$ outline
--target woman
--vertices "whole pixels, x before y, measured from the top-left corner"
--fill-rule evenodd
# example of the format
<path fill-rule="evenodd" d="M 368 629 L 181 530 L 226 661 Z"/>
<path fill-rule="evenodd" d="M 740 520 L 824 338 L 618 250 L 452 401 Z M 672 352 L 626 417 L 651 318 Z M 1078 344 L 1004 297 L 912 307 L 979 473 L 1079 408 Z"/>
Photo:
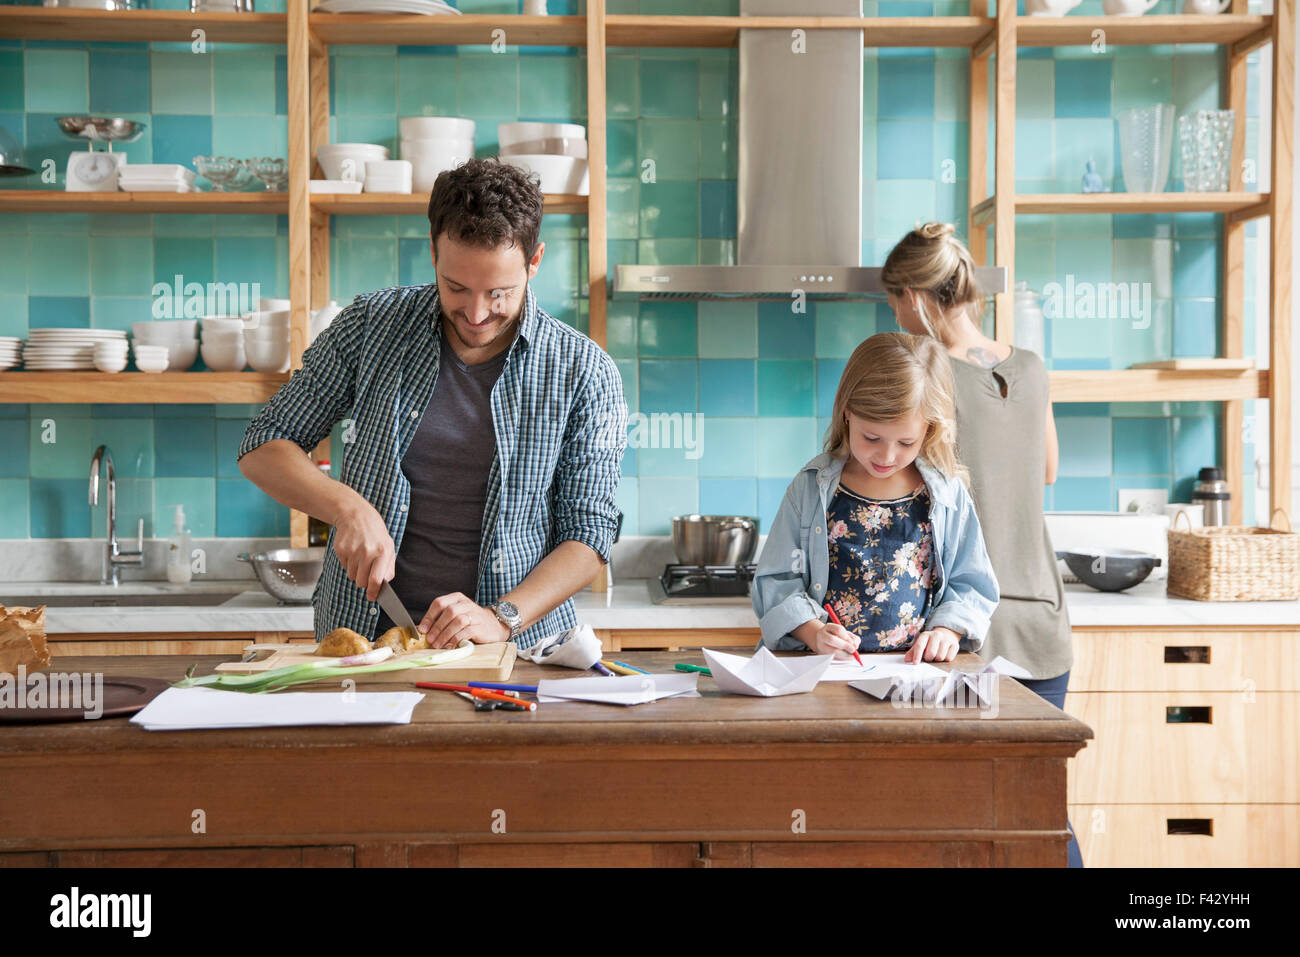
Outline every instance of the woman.
<path fill-rule="evenodd" d="M 881 276 L 898 323 L 904 331 L 937 339 L 949 354 L 955 389 L 958 452 L 971 477 L 971 491 L 1001 594 L 981 655 L 988 660 L 1000 655 L 1028 670 L 1033 677 L 1021 683 L 1063 710 L 1072 660 L 1069 621 L 1062 580 L 1042 512 L 1043 485 L 1056 481 L 1058 446 L 1046 370 L 1040 356 L 985 337 L 978 326 L 984 297 L 975 280 L 974 260 L 950 224 L 924 223 L 909 233 L 888 254 Z M 1070 867 L 1083 865 L 1071 830 Z"/>

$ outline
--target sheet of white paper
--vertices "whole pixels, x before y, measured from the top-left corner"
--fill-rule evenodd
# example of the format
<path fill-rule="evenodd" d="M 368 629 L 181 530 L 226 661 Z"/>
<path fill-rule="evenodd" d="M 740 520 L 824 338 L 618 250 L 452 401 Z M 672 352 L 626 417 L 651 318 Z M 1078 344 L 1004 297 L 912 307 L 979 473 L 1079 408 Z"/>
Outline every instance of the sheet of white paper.
<path fill-rule="evenodd" d="M 1028 679 L 1032 677 L 1030 672 L 1024 668 L 1000 656 L 996 656 L 980 673 L 996 673 L 1020 679 Z"/>
<path fill-rule="evenodd" d="M 778 658 L 764 647 L 750 657 L 703 649 L 703 653 L 716 683 L 725 692 L 767 697 L 811 691 L 821 679 L 832 656 L 828 655 Z"/>
<path fill-rule="evenodd" d="M 539 703 L 590 702 L 630 706 L 669 697 L 700 697 L 697 688 L 699 673 L 676 673 L 561 679 L 543 679 L 538 682 L 537 699 Z"/>
<path fill-rule="evenodd" d="M 130 721 L 148 730 L 174 730 L 322 725 L 405 724 L 410 722 L 413 709 L 424 697 L 423 693 L 405 692 L 272 693 L 253 694 L 198 687 L 194 688 L 169 688 L 133 717 Z"/>
<path fill-rule="evenodd" d="M 903 661 L 904 653 L 870 653 L 862 655 L 863 666 L 859 667 L 854 659 L 833 659 L 822 678 L 826 681 L 850 681 L 883 677 L 898 677 L 913 680 L 943 676 L 944 671 L 927 662 L 907 663 Z"/>

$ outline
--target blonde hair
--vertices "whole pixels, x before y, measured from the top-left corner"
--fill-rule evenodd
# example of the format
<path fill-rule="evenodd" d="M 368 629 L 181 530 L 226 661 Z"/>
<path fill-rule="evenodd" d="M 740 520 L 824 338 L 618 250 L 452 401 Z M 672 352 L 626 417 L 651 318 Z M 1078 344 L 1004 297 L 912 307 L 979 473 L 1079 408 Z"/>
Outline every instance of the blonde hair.
<path fill-rule="evenodd" d="M 847 363 L 836 393 L 831 423 L 825 442 L 825 451 L 837 458 L 846 458 L 850 453 L 847 412 L 871 422 L 894 422 L 919 412 L 926 426 L 919 456 L 950 478 L 957 478 L 969 486 L 969 472 L 959 461 L 956 449 L 955 407 L 952 372 L 947 353 L 935 339 L 898 332 L 886 332 L 871 336 L 858 346 Z"/>
<path fill-rule="evenodd" d="M 978 326 L 985 296 L 975 278 L 975 264 L 967 247 L 955 235 L 955 226 L 946 223 L 928 222 L 919 224 L 893 247 L 881 269 L 881 280 L 888 293 L 901 297 L 909 289 L 926 295 L 918 297 L 918 311 L 923 325 L 932 337 L 944 342 L 947 323 L 945 316 L 954 308 L 963 309 Z M 939 316 L 930 316 L 926 301 L 928 296 L 939 309 Z"/>

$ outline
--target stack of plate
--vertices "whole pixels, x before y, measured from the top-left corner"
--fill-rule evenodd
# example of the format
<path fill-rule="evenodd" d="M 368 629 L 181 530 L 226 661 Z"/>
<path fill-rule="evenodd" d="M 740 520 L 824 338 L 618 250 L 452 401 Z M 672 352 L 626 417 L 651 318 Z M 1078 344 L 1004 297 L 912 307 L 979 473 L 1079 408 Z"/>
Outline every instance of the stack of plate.
<path fill-rule="evenodd" d="M 20 364 L 22 360 L 22 341 L 19 337 L 0 336 L 0 370 L 11 369 Z"/>
<path fill-rule="evenodd" d="M 412 163 L 405 160 L 369 160 L 366 165 L 366 176 L 363 190 L 368 193 L 412 193 Z"/>
<path fill-rule="evenodd" d="M 95 368 L 93 361 L 94 348 L 97 343 L 119 340 L 125 343 L 126 333 L 120 330 L 77 328 L 46 328 L 31 330 L 23 354 L 24 368 L 31 370 L 91 370 Z"/>
<path fill-rule="evenodd" d="M 459 14 L 459 10 L 439 0 L 326 0 L 313 8 L 313 12 L 325 13 L 414 14 L 430 15 Z"/>
<path fill-rule="evenodd" d="M 146 191 L 185 192 L 198 191 L 193 185 L 196 172 L 180 164 L 124 164 L 119 167 L 119 186 L 124 191 Z"/>

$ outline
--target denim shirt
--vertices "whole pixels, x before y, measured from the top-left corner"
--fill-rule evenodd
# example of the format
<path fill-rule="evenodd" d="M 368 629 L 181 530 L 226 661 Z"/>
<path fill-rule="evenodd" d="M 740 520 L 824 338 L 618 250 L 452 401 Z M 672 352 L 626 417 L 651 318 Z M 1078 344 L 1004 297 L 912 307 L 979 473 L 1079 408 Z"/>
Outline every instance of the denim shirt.
<path fill-rule="evenodd" d="M 845 462 L 824 453 L 811 460 L 790 483 L 759 558 L 750 596 L 763 633 L 759 645 L 774 650 L 807 650 L 805 645 L 789 633 L 812 618 L 824 622 L 829 618 L 823 606 L 829 579 L 829 552 L 826 523 L 827 509 Z M 972 498 L 959 479 L 947 477 L 919 456 L 915 461 L 931 496 L 931 520 L 936 563 L 935 602 L 924 628 L 946 627 L 963 636 L 959 646 L 963 652 L 980 650 L 999 599 L 998 585 L 986 550 Z"/>

